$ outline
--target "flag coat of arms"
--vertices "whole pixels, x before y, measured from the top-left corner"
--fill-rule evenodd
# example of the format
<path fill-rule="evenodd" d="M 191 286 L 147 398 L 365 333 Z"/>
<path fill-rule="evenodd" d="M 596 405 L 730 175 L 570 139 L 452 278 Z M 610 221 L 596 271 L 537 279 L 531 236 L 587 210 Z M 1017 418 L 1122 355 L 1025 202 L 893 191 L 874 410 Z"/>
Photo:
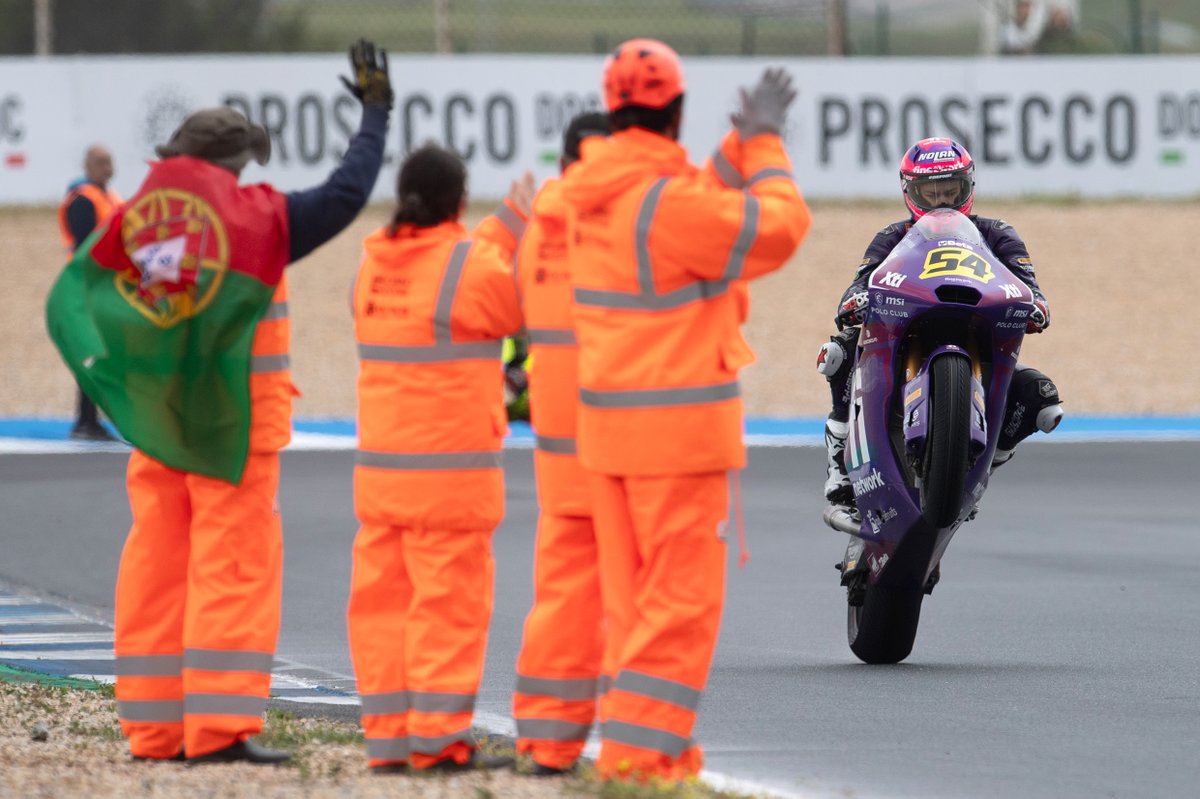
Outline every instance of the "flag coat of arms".
<path fill-rule="evenodd" d="M 47 325 L 51 338 L 82 388 L 132 445 L 168 467 L 238 483 L 250 448 L 250 363 L 255 327 L 269 305 L 289 258 L 286 198 L 266 184 L 239 186 L 233 173 L 202 160 L 181 156 L 155 163 L 138 193 L 80 246 L 51 290 L 47 303 Z"/>

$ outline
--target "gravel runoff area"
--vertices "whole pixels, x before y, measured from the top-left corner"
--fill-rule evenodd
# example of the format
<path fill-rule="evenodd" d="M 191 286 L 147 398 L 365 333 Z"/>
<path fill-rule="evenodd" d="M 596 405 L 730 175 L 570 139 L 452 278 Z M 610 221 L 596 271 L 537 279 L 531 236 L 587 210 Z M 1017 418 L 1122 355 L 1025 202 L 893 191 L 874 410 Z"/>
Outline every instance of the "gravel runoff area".
<path fill-rule="evenodd" d="M 700 782 L 675 787 L 602 784 L 585 777 L 539 778 L 519 775 L 507 770 L 491 772 L 475 771 L 449 775 L 374 775 L 368 771 L 359 726 L 347 722 L 307 718 L 269 711 L 261 742 L 295 753 L 293 762 L 283 767 L 234 764 L 187 765 L 176 762 L 133 762 L 121 736 L 111 691 L 45 685 L 34 682 L 6 682 L 0 677 L 0 799 L 108 799 L 153 798 L 252 799 L 337 799 L 382 797 L 424 799 L 542 799 L 597 797 L 604 799 L 747 799 L 742 795 L 717 791 Z"/>
<path fill-rule="evenodd" d="M 1200 347 L 1200 335 L 1189 311 L 1200 293 L 1200 270 L 1194 269 L 1190 232 L 1200 210 L 1200 202 L 1084 203 L 992 202 L 982 193 L 975 210 L 1010 221 L 1027 242 L 1051 306 L 1053 326 L 1043 335 L 1027 339 L 1022 359 L 1056 379 L 1069 413 L 1200 414 L 1200 372 L 1186 360 Z M 814 368 L 816 348 L 831 334 L 833 310 L 874 232 L 902 216 L 899 195 L 893 203 L 813 203 L 814 227 L 796 255 L 782 271 L 752 283 L 752 311 L 744 332 L 760 359 L 742 374 L 747 413 L 762 416 L 822 416 L 828 409 L 828 389 Z M 44 300 L 63 260 L 54 209 L 17 208 L 0 213 L 0 253 L 9 310 L 0 316 L 0 416 L 69 416 L 76 396 L 71 379 L 44 332 Z M 388 218 L 389 208 L 374 205 L 340 236 L 289 270 L 293 377 L 302 394 L 294 408 L 300 417 L 350 417 L 354 414 L 356 363 L 348 300 L 364 237 Z M 482 208 L 475 207 L 469 220 L 480 218 Z"/>

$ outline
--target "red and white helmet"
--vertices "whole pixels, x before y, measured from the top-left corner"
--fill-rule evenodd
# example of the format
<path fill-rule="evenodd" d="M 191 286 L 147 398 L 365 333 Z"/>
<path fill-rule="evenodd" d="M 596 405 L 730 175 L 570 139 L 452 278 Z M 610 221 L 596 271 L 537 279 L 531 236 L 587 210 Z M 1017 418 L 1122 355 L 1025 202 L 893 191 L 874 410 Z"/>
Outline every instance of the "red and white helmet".
<path fill-rule="evenodd" d="M 936 137 L 919 140 L 907 150 L 900 163 L 901 186 L 905 201 L 914 219 L 918 219 L 927 212 L 936 208 L 950 208 L 969 215 L 974 193 L 974 163 L 966 148 L 949 138 Z"/>

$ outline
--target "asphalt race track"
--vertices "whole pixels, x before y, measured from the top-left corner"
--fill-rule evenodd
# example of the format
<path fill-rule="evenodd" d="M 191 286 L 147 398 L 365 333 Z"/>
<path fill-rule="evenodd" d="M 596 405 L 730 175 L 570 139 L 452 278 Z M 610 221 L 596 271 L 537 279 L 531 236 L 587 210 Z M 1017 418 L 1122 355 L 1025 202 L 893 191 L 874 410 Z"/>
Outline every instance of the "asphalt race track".
<path fill-rule="evenodd" d="M 960 531 L 943 562 L 943 581 L 926 603 L 914 654 L 900 666 L 872 667 L 858 663 L 845 645 L 845 599 L 834 569 L 846 540 L 820 523 L 823 452 L 814 448 L 755 448 L 742 483 L 752 562 L 739 572 L 731 544 L 727 611 L 696 734 L 713 771 L 800 796 L 909 797 L 1194 797 L 1200 768 L 1200 442 L 1028 444 L 996 475 L 977 520 Z M 123 487 L 124 454 L 0 455 L 0 583 L 112 614 L 112 587 L 129 513 Z M 285 452 L 281 503 L 285 522 L 286 572 L 280 657 L 350 675 L 344 620 L 352 541 L 351 452 Z M 521 625 L 531 599 L 530 573 L 535 511 L 530 452 L 517 450 L 504 455 L 509 477 L 509 518 L 495 536 L 498 590 L 480 715 L 506 716 Z"/>

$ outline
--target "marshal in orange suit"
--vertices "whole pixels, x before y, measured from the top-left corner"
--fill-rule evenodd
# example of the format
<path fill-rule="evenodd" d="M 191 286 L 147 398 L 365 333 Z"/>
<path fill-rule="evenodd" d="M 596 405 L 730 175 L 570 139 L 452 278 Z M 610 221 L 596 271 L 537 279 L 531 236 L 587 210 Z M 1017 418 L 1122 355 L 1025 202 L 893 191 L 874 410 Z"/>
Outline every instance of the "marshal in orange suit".
<path fill-rule="evenodd" d="M 500 342 L 523 325 L 510 262 L 523 229 L 534 184 L 528 174 L 496 213 L 471 234 L 458 222 L 466 199 L 466 167 L 456 154 L 431 145 L 414 150 L 399 170 L 397 210 L 391 224 L 369 236 L 352 295 L 360 367 L 358 382 L 358 449 L 354 477 L 355 507 L 360 526 L 355 542 L 348 617 L 351 653 L 361 700 L 369 766 L 378 771 L 507 766 L 513 759 L 480 757 L 469 734 L 492 606 L 493 561 L 490 538 L 503 517 L 504 487 L 499 455 L 506 427 Z"/>
<path fill-rule="evenodd" d="M 577 349 L 573 330 L 570 267 L 561 179 L 545 181 L 533 202 L 533 212 L 514 265 L 530 342 L 530 404 L 536 444 L 534 455 L 539 511 L 534 568 L 534 603 L 525 623 L 513 705 L 518 737 L 517 750 L 533 757 L 533 773 L 547 776 L 569 770 L 580 757 L 594 718 L 602 652 L 603 620 L 595 534 L 586 476 L 576 456 Z M 594 111 L 574 118 L 565 131 L 560 165 L 565 171 L 579 160 L 582 139 L 609 134 L 608 115 Z"/>
<path fill-rule="evenodd" d="M 577 440 L 581 463 L 590 473 L 606 624 L 604 675 L 608 685 L 600 704 L 603 740 L 597 768 L 603 777 L 681 779 L 699 772 L 703 759 L 692 732 L 716 642 L 724 595 L 728 473 L 745 465 L 738 371 L 754 357 L 738 329 L 747 312 L 746 282 L 782 267 L 810 227 L 810 215 L 794 181 L 780 134 L 794 92 L 784 72 L 770 69 L 751 91 L 744 90 L 734 126 L 705 170 L 692 166 L 678 142 L 685 86 L 679 57 L 663 43 L 644 39 L 623 43 L 605 63 L 604 92 L 614 132 L 609 138 L 584 141 L 582 160 L 564 177 L 563 196 L 572 209 L 569 222 L 580 384 Z"/>

